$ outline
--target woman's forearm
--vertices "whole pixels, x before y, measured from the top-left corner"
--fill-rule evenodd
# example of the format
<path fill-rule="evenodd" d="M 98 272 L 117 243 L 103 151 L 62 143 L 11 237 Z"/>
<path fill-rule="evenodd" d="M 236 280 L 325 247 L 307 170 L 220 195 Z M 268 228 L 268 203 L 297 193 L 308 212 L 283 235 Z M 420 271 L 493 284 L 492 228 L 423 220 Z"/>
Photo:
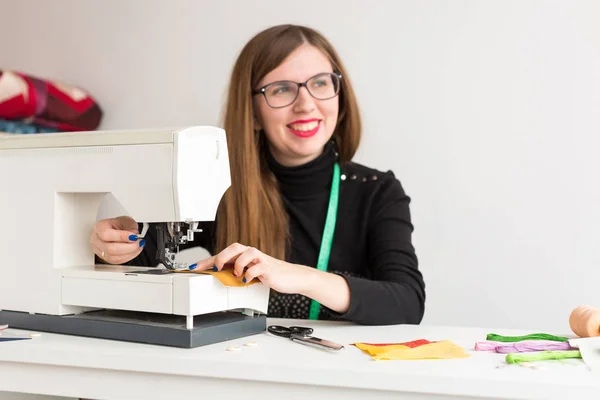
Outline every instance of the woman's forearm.
<path fill-rule="evenodd" d="M 326 272 L 320 271 L 314 268 L 306 267 L 308 270 L 305 284 L 300 294 L 315 300 L 324 306 L 338 313 L 344 313 L 348 310 L 350 303 L 350 289 L 345 279 L 338 275 Z"/>

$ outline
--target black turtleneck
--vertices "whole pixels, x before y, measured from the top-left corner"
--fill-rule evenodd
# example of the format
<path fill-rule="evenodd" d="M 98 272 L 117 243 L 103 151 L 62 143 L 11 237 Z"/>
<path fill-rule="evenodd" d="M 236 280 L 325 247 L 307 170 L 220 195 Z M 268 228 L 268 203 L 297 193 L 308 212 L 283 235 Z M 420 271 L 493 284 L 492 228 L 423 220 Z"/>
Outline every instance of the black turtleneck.
<path fill-rule="evenodd" d="M 410 199 L 405 193 L 399 181 L 391 171 L 383 172 L 352 162 L 341 165 L 340 195 L 337 218 L 328 271 L 345 277 L 350 289 L 350 307 L 346 313 L 340 314 L 326 308 L 321 308 L 320 319 L 341 319 L 363 324 L 377 324 L 420 323 L 424 313 L 425 287 L 411 238 L 413 229 L 409 207 Z M 286 261 L 311 267 L 316 267 L 329 199 L 334 163 L 338 160 L 335 145 L 330 141 L 318 158 L 302 166 L 286 167 L 280 164 L 269 154 L 266 161 L 278 181 L 290 223 L 291 248 L 286 257 Z M 275 294 L 269 300 L 269 317 L 308 319 L 310 299 L 300 295 Z M 156 265 L 156 231 L 151 228 L 146 236 L 146 245 L 143 253 L 128 264 L 135 265 Z M 213 240 L 214 224 L 210 225 L 190 246 L 202 246 L 213 254 Z"/>

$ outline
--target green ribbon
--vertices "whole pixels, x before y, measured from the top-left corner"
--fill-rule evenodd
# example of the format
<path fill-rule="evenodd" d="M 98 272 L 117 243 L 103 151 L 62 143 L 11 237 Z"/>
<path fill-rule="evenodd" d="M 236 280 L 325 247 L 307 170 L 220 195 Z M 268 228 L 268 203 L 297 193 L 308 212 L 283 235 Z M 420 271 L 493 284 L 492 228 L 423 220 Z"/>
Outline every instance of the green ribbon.
<path fill-rule="evenodd" d="M 317 269 L 321 271 L 327 271 L 333 241 L 336 222 L 339 198 L 340 172 L 340 167 L 338 163 L 334 164 L 333 176 L 327 213 L 318 260 Z M 310 320 L 317 320 L 319 316 L 320 304 L 313 299 L 311 302 L 309 317 Z"/>

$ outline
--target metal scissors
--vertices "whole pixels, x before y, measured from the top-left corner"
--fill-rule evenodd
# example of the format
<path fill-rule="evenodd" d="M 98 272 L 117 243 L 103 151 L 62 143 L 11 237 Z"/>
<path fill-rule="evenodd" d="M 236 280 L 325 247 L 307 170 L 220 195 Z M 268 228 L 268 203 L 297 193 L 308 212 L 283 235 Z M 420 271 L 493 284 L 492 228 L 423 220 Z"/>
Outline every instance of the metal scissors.
<path fill-rule="evenodd" d="M 31 337 L 19 336 L 13 333 L 6 331 L 5 330 L 10 326 L 5 324 L 4 325 L 0 325 L 0 332 L 4 332 L 0 334 L 0 342 L 14 341 L 19 340 L 26 340 L 31 339 Z"/>
<path fill-rule="evenodd" d="M 28 337 L 0 337 L 0 342 L 16 341 L 21 340 L 29 340 L 32 338 Z"/>
<path fill-rule="evenodd" d="M 289 338 L 293 341 L 303 344 L 310 345 L 336 351 L 344 349 L 344 346 L 331 341 L 312 336 L 313 328 L 296 326 L 287 327 L 276 325 L 272 325 L 267 328 L 268 332 L 274 335 L 282 337 Z"/>

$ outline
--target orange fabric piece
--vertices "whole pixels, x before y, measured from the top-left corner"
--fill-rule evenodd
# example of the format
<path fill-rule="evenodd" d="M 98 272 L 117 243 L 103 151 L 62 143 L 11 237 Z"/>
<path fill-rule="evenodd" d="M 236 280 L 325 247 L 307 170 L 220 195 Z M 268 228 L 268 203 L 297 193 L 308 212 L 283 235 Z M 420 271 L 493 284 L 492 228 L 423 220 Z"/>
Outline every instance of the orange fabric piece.
<path fill-rule="evenodd" d="M 375 346 L 379 347 L 384 346 L 389 346 L 400 345 L 407 346 L 411 348 L 417 347 L 425 344 L 434 343 L 430 341 L 425 339 L 419 339 L 413 341 L 397 343 L 372 343 L 360 342 L 361 345 Z"/>
<path fill-rule="evenodd" d="M 375 360 L 411 360 L 442 359 L 469 358 L 469 356 L 463 348 L 448 340 L 436 342 L 431 342 L 411 347 L 408 344 L 413 342 L 408 342 L 404 344 L 379 345 L 360 343 L 354 343 L 355 346 L 371 356 Z"/>
<path fill-rule="evenodd" d="M 180 270 L 174 271 L 180 273 L 188 273 L 209 274 L 215 276 L 222 284 L 226 286 L 239 287 L 247 286 L 261 282 L 256 278 L 249 282 L 243 284 L 242 280 L 234 276 L 233 269 L 223 269 L 223 270 L 215 272 L 211 270 L 210 271 L 204 270 L 197 271 L 193 270 Z"/>
<path fill-rule="evenodd" d="M 371 344 L 355 343 L 355 346 L 364 352 L 372 356 L 377 356 L 385 353 L 391 350 L 407 350 L 411 347 L 404 345 L 398 344 L 386 345 L 382 346 Z"/>

